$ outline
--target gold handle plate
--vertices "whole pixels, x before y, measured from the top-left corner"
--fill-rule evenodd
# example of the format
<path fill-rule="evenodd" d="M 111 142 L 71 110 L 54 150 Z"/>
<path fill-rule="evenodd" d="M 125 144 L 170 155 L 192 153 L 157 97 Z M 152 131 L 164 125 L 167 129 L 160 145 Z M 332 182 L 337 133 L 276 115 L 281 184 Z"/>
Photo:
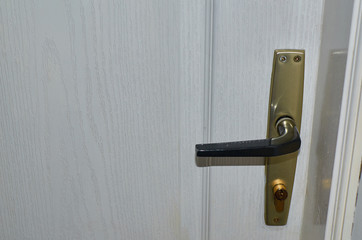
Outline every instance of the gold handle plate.
<path fill-rule="evenodd" d="M 281 118 L 286 117 L 291 118 L 294 122 L 299 132 L 300 132 L 302 110 L 303 94 L 305 53 L 304 50 L 275 50 L 274 56 L 272 77 L 271 82 L 269 107 L 268 124 L 267 138 L 271 138 L 279 136 L 277 127 L 277 123 Z M 265 221 L 267 225 L 284 225 L 287 223 L 292 195 L 297 157 L 299 152 L 294 152 L 289 154 L 272 157 L 267 157 L 265 162 L 266 166 Z"/>

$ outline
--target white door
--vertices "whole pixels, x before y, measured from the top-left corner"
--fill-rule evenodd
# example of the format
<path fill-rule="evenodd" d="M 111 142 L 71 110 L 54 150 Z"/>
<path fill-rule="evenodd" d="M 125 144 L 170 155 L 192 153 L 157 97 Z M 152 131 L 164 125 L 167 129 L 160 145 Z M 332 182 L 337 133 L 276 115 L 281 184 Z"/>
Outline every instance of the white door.
<path fill-rule="evenodd" d="M 302 231 L 317 82 L 320 59 L 324 2 L 312 0 L 302 1 L 191 0 L 179 1 L 174 0 L 110 1 L 84 0 L 24 1 L 2 0 L 0 7 L 0 239 L 109 239 L 206 240 L 235 239 L 299 239 Z M 266 134 L 270 79 L 274 49 L 306 49 L 304 100 L 301 133 L 302 145 L 298 160 L 294 189 L 288 224 L 280 228 L 264 225 L 264 166 L 260 165 L 199 168 L 195 166 L 194 145 L 200 143 L 264 138 Z"/>

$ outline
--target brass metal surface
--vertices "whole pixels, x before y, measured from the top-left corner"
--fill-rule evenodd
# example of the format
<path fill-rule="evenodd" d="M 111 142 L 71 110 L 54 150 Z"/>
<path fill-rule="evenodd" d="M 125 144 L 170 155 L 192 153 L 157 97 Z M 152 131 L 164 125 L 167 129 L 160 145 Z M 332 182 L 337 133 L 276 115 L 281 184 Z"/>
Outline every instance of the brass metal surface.
<path fill-rule="evenodd" d="M 279 136 L 277 126 L 277 122 L 284 117 L 292 118 L 299 132 L 300 132 L 303 98 L 304 72 L 305 54 L 304 50 L 275 50 L 274 56 L 272 77 L 271 82 L 269 106 L 267 138 L 274 138 Z M 266 164 L 265 211 L 265 221 L 267 225 L 284 225 L 287 223 L 292 195 L 295 171 L 298 152 L 293 153 L 275 157 L 270 157 L 266 158 Z M 274 188 L 277 184 L 278 189 L 282 186 L 287 193 L 287 197 L 283 200 L 276 200 Z M 276 181 L 281 181 L 282 183 L 276 184 Z"/>

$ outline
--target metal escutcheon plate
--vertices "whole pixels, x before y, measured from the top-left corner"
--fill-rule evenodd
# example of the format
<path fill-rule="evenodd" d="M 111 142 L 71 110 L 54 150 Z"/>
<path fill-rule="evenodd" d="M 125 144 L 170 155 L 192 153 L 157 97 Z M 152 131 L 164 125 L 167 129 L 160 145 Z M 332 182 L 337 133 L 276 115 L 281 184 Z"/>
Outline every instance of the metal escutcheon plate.
<path fill-rule="evenodd" d="M 305 54 L 304 50 L 275 50 L 273 65 L 273 70 L 271 80 L 269 107 L 268 125 L 267 138 L 271 138 L 279 136 L 276 128 L 276 124 L 279 119 L 285 116 L 290 116 L 294 121 L 300 133 L 303 97 L 304 73 Z M 266 163 L 265 216 L 265 221 L 267 225 L 284 225 L 287 223 L 292 195 L 295 171 L 298 152 L 293 153 L 276 157 L 270 157 L 266 158 Z M 286 200 L 278 200 L 273 190 L 276 184 L 284 184 L 287 195 Z"/>

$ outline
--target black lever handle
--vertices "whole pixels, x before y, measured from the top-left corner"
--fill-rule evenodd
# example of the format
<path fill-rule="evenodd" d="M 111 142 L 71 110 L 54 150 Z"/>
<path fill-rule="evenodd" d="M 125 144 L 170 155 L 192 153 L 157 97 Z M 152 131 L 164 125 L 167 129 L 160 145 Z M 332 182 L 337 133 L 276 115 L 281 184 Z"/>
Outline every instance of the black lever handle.
<path fill-rule="evenodd" d="M 288 117 L 284 117 L 278 121 L 276 125 L 280 136 L 275 138 L 256 140 L 245 141 L 229 142 L 220 143 L 202 144 L 197 144 L 195 147 L 197 157 L 267 157 L 278 156 L 294 152 L 300 149 L 301 141 L 298 130 L 293 120 Z"/>

